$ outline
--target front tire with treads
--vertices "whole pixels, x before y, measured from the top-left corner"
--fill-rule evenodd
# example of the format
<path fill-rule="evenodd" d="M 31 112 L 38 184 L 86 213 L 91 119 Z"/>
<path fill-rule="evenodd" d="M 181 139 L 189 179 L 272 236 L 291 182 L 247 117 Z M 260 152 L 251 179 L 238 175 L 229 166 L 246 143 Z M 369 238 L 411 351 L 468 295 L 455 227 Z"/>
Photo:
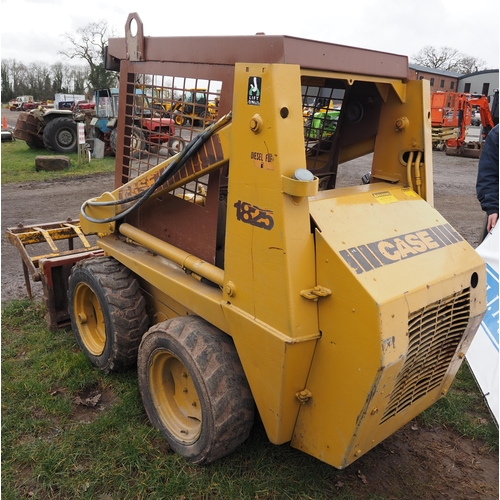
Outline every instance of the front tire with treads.
<path fill-rule="evenodd" d="M 98 257 L 79 261 L 73 268 L 69 279 L 68 300 L 70 316 L 77 343 L 92 365 L 106 372 L 125 369 L 136 365 L 138 348 L 142 337 L 148 327 L 148 318 L 146 312 L 146 304 L 137 280 L 130 270 L 111 257 Z"/>
<path fill-rule="evenodd" d="M 154 326 L 144 335 L 139 350 L 137 366 L 140 389 L 144 406 L 152 424 L 161 431 L 173 451 L 197 464 L 209 463 L 230 453 L 248 437 L 253 424 L 255 405 L 232 338 L 198 316 L 187 316 L 174 318 Z"/>

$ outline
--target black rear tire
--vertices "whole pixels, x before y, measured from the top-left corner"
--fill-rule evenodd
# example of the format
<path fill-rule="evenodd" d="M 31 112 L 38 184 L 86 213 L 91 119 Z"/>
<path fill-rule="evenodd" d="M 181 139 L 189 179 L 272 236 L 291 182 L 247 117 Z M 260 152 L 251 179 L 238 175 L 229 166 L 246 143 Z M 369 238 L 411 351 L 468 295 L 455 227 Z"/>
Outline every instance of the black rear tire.
<path fill-rule="evenodd" d="M 130 143 L 130 156 L 135 159 L 139 158 L 141 154 L 146 148 L 146 142 L 144 134 L 139 127 L 133 126 Z"/>
<path fill-rule="evenodd" d="M 117 145 L 117 130 L 116 128 L 110 131 L 110 147 L 113 154 L 116 155 Z"/>
<path fill-rule="evenodd" d="M 70 118 L 62 117 L 58 118 L 55 118 L 48 122 L 43 131 L 43 142 L 46 149 L 65 154 L 77 152 L 78 146 L 78 135 L 76 122 Z"/>
<path fill-rule="evenodd" d="M 26 141 L 26 143 L 30 149 L 36 150 L 40 149 L 44 149 L 45 147 L 42 139 L 38 137 L 33 137 L 33 140 L 31 141 Z"/>
<path fill-rule="evenodd" d="M 68 297 L 68 305 L 72 326 L 78 345 L 93 366 L 107 372 L 125 369 L 136 365 L 138 348 L 142 337 L 148 327 L 148 318 L 146 312 L 146 304 L 137 280 L 130 270 L 111 257 L 99 257 L 81 260 L 73 266 L 69 280 Z"/>
<path fill-rule="evenodd" d="M 143 336 L 138 355 L 138 372 L 139 384 L 144 406 L 152 424 L 161 431 L 173 451 L 198 464 L 211 462 L 230 453 L 248 437 L 254 421 L 254 402 L 242 366 L 231 338 L 198 316 L 176 317 L 154 326 Z"/>

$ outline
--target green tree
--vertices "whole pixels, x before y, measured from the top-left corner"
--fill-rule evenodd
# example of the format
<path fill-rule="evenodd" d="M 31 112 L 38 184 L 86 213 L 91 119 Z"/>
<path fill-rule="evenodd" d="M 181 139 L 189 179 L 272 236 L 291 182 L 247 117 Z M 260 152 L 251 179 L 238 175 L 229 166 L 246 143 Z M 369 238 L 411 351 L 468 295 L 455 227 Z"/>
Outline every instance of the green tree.
<path fill-rule="evenodd" d="M 76 66 L 71 69 L 70 74 L 69 74 L 73 83 L 73 92 L 76 94 L 84 94 L 86 90 L 86 83 L 88 76 L 86 68 L 78 67 Z M 94 92 L 90 92 L 87 97 L 92 98 Z"/>
<path fill-rule="evenodd" d="M 88 71 L 86 87 L 91 95 L 95 89 L 112 87 L 116 85 L 116 73 L 105 70 L 104 63 L 105 50 L 109 36 L 113 36 L 113 31 L 108 25 L 107 21 L 102 20 L 97 22 L 89 24 L 85 27 L 73 32 L 66 33 L 65 36 L 71 47 L 64 51 L 59 52 L 70 59 L 83 59 L 88 64 Z"/>
<path fill-rule="evenodd" d="M 64 67 L 62 63 L 59 62 L 52 65 L 51 68 L 52 74 L 51 72 L 52 80 L 52 91 L 54 94 L 59 93 L 68 93 L 68 89 L 64 87 L 64 76 L 66 72 Z"/>
<path fill-rule="evenodd" d="M 8 60 L 1 60 L 1 91 L 2 99 L 5 103 L 16 97 L 13 89 L 12 84 L 10 77 L 10 65 Z"/>

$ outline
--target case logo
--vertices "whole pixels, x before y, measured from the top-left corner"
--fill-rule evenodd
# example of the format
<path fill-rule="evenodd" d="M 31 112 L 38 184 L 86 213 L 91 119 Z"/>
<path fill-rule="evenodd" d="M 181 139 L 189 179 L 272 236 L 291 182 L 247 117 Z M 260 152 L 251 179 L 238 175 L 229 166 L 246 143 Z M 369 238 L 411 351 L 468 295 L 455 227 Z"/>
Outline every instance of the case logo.
<path fill-rule="evenodd" d="M 462 236 L 448 224 L 445 224 L 419 231 L 381 240 L 350 248 L 339 252 L 342 257 L 357 274 L 370 271 L 377 268 L 388 265 L 463 241 Z"/>

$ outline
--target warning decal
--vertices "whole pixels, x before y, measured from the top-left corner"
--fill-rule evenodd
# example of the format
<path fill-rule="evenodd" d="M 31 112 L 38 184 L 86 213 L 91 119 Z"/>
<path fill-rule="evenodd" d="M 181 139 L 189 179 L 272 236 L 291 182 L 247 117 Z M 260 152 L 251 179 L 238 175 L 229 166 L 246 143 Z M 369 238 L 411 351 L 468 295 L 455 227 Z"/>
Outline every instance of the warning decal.
<path fill-rule="evenodd" d="M 249 78 L 248 83 L 247 104 L 256 106 L 260 106 L 261 92 L 262 78 L 254 76 Z"/>

